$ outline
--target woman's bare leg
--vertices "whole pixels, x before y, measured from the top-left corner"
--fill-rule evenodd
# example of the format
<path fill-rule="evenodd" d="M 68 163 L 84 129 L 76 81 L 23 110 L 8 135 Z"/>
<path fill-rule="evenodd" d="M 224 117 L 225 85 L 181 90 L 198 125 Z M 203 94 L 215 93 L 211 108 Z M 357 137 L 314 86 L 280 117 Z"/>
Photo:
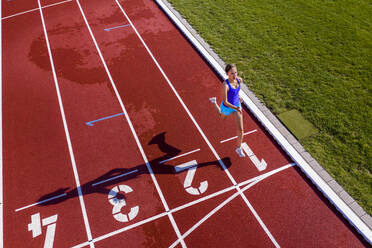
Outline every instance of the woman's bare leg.
<path fill-rule="evenodd" d="M 238 130 L 238 142 L 237 140 L 238 147 L 241 147 L 242 142 L 243 138 L 244 129 L 243 128 L 243 117 L 241 113 L 239 112 L 234 112 L 235 118 L 237 124 Z"/>
<path fill-rule="evenodd" d="M 221 117 L 222 119 L 226 119 L 227 117 L 226 115 L 222 114 L 220 107 L 217 103 L 216 100 L 215 96 L 213 100 L 213 98 L 210 98 L 210 100 L 215 107 L 216 110 L 220 118 Z"/>

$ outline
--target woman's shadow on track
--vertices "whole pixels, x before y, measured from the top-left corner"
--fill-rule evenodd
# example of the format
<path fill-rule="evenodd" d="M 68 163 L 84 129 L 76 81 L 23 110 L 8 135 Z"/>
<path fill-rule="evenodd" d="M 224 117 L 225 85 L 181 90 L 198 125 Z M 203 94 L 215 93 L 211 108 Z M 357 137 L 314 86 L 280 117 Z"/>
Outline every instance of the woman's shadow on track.
<path fill-rule="evenodd" d="M 147 167 L 146 163 L 129 168 L 116 168 L 109 171 L 103 175 L 76 188 L 69 190 L 71 188 L 61 188 L 53 192 L 40 197 L 37 201 L 39 206 L 44 206 L 57 204 L 80 195 L 85 195 L 94 193 L 98 193 L 108 195 L 111 191 L 112 186 L 138 177 L 142 174 L 151 174 Z M 168 165 L 162 161 L 172 158 L 180 154 L 182 151 L 166 143 L 165 138 L 166 132 L 162 132 L 154 137 L 148 144 L 151 145 L 157 145 L 160 150 L 165 153 L 165 155 L 149 162 L 153 174 L 177 174 L 174 166 Z M 231 166 L 231 161 L 229 157 L 226 157 L 221 159 L 221 161 L 218 160 L 198 164 L 198 168 L 214 165 L 222 169 L 220 162 L 222 161 L 227 169 Z M 119 193 L 116 194 L 116 198 L 121 199 L 125 199 L 125 195 Z"/>

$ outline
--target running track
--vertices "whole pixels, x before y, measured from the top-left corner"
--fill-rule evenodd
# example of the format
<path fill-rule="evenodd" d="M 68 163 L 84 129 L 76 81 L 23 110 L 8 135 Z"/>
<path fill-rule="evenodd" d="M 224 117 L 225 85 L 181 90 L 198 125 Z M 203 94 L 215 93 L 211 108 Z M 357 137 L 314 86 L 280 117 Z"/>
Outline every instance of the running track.
<path fill-rule="evenodd" d="M 250 157 L 240 158 L 234 153 L 236 129 L 233 119 L 220 121 L 207 98 L 220 95 L 219 79 L 211 69 L 153 1 L 139 0 L 83 0 L 58 2 L 54 0 L 40 1 L 10 0 L 2 2 L 2 40 L 3 186 L 3 237 L 4 247 L 224 247 L 363 247 L 367 244 L 306 178 L 247 109 L 244 113 L 245 142 L 252 152 Z M 253 164 L 254 158 L 268 166 L 261 171 Z"/>

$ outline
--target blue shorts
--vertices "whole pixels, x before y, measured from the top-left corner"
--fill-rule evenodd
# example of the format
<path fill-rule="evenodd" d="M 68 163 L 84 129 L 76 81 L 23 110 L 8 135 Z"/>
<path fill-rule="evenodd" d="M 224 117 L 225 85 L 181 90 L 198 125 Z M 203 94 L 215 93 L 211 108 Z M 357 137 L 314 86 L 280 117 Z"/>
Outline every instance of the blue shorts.
<path fill-rule="evenodd" d="M 220 107 L 221 110 L 221 113 L 227 116 L 234 112 L 236 112 L 236 110 L 231 108 L 224 105 L 222 101 Z M 241 103 L 239 101 L 239 105 L 236 107 L 241 107 Z"/>

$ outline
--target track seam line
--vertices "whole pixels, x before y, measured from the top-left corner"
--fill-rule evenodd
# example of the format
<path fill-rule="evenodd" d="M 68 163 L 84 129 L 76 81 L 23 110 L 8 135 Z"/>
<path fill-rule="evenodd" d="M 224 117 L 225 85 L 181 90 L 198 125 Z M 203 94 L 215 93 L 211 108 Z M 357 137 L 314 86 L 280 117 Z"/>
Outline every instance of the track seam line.
<path fill-rule="evenodd" d="M 95 238 L 92 242 L 97 242 L 116 235 L 123 232 L 127 231 L 135 227 L 142 225 L 166 215 L 168 214 L 164 212 L 148 218 L 133 224 L 125 227 L 103 235 Z M 172 209 L 168 212 L 174 213 L 192 206 L 220 195 L 235 189 L 235 186 L 231 186 L 211 194 L 198 199 L 182 205 L 178 207 Z M 256 181 L 261 181 L 271 176 L 287 169 L 295 165 L 296 164 L 292 163 L 278 168 L 261 175 L 248 179 L 238 184 L 241 186 L 252 183 Z M 80 244 L 73 246 L 73 248 L 78 248 L 83 247 L 89 243 L 85 242 Z"/>
<path fill-rule="evenodd" d="M 132 123 L 127 112 L 119 93 L 114 82 L 103 56 L 94 36 L 87 19 L 81 6 L 79 0 L 76 0 L 76 4 L 77 3 L 84 20 L 91 36 L 104 67 L 108 76 L 114 91 L 121 107 L 128 123 L 128 124 L 136 142 L 148 170 L 164 207 L 166 211 L 171 223 L 173 228 L 176 233 L 177 237 L 181 238 L 181 234 L 177 225 L 173 218 L 172 214 L 169 212 L 169 208 L 164 196 L 156 179 L 150 164 L 149 163 L 146 155 L 140 142 Z M 182 239 L 181 243 L 183 248 L 187 246 Z"/>
<path fill-rule="evenodd" d="M 58 81 L 55 69 L 54 64 L 53 58 L 50 46 L 46 27 L 42 10 L 40 0 L 38 0 L 38 4 L 40 12 L 42 24 L 49 56 L 51 67 L 53 73 L 53 77 L 56 89 L 60 110 L 64 128 L 72 165 L 74 175 L 78 193 L 79 197 L 80 204 L 83 216 L 85 228 L 87 233 L 88 240 L 92 240 L 92 236 L 91 232 L 88 218 L 84 201 L 80 183 L 74 154 L 70 137 L 67 123 L 64 110 L 61 94 L 60 93 Z M 90 242 L 90 248 L 94 248 L 94 244 Z"/>
<path fill-rule="evenodd" d="M 24 14 L 35 11 L 39 10 L 39 8 L 34 8 L 36 9 L 33 9 L 26 11 L 14 14 L 9 16 L 3 17 L 0 19 L 3 20 L 13 17 Z M 67 1 L 63 1 L 56 3 L 48 5 L 41 7 L 44 8 L 51 7 L 57 5 L 62 4 L 64 3 L 74 1 L 72 0 L 65 0 Z"/>
<path fill-rule="evenodd" d="M 136 28 L 123 9 L 118 0 L 115 0 L 121 10 L 129 22 L 140 40 L 158 68 L 174 93 L 196 127 L 206 143 L 207 143 L 212 152 L 217 159 L 223 169 L 231 181 L 236 187 L 237 191 L 240 192 L 241 197 L 245 200 L 249 209 L 251 210 L 250 205 L 245 196 L 240 190 L 241 190 L 237 183 L 230 173 L 218 154 L 208 139 L 205 135 L 182 99 L 167 76 L 154 56 L 138 32 Z M 278 247 L 277 242 L 262 221 L 258 222 L 267 234 L 275 246 Z"/>

